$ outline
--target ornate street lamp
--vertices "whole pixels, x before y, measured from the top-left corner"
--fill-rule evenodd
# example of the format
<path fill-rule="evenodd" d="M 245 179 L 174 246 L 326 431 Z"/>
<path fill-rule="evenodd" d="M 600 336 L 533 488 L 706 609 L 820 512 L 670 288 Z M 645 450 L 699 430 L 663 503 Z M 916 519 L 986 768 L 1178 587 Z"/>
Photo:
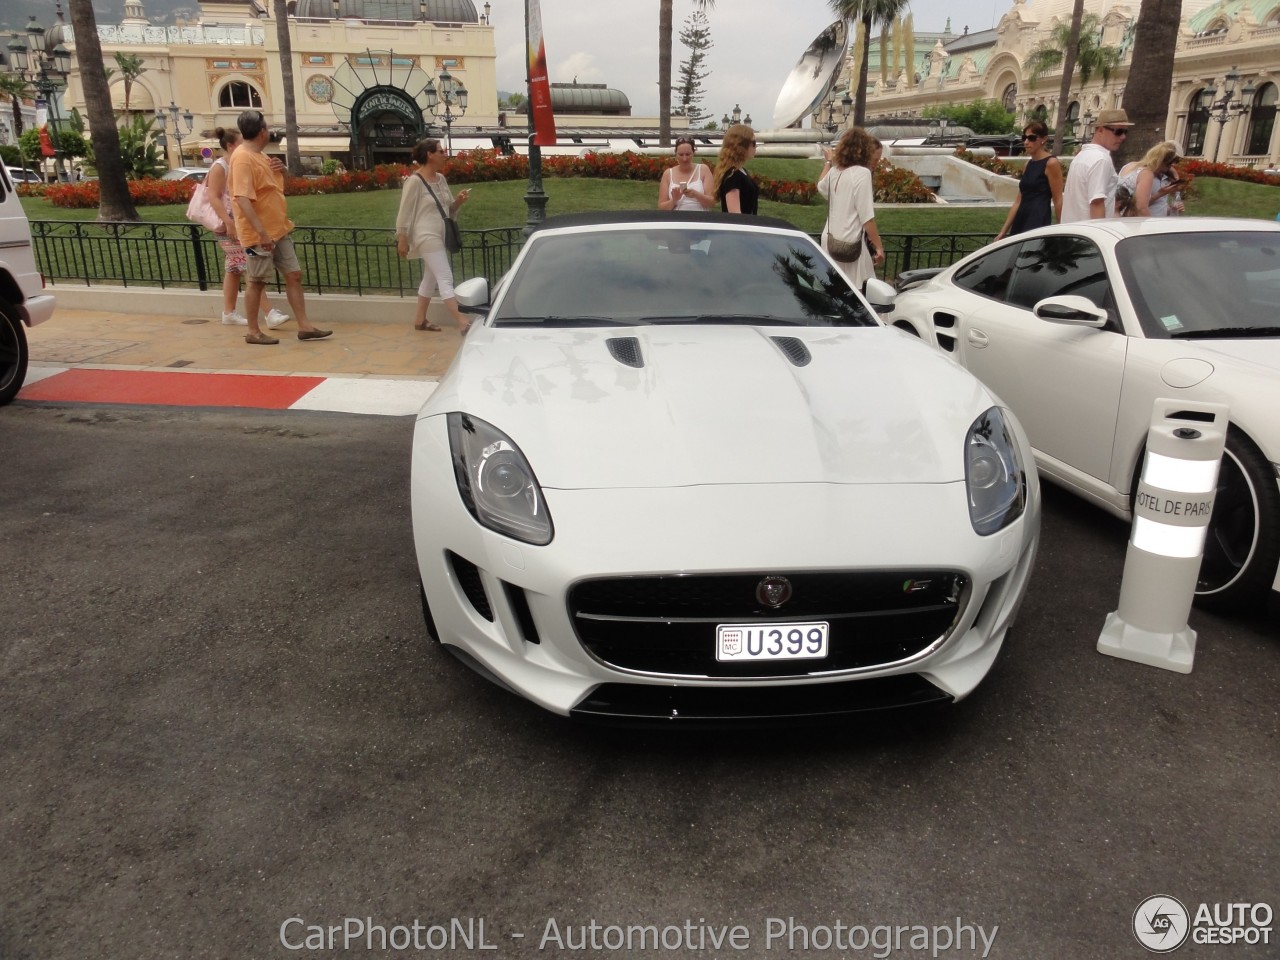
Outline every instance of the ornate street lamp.
<path fill-rule="evenodd" d="M 23 41 L 17 33 L 13 34 L 6 48 L 9 55 L 8 69 L 11 73 L 24 79 L 34 87 L 39 98 L 48 105 L 48 125 L 50 129 L 56 167 L 60 180 L 65 177 L 62 154 L 60 148 L 61 119 L 58 106 L 58 95 L 65 86 L 71 67 L 71 53 L 60 40 L 50 49 L 47 44 L 46 29 L 32 16 L 26 27 L 27 41 Z M 66 33 L 60 4 L 57 12 L 59 35 Z"/>
<path fill-rule="evenodd" d="M 1223 94 L 1221 98 L 1215 100 L 1217 89 L 1211 84 L 1201 92 L 1201 106 L 1208 112 L 1210 119 L 1220 124 L 1219 133 L 1214 150 L 1213 162 L 1216 164 L 1227 121 L 1243 114 L 1249 109 L 1249 104 L 1255 92 L 1253 84 L 1247 82 L 1236 97 L 1236 86 L 1240 79 L 1240 75 L 1235 65 L 1225 76 Z"/>
<path fill-rule="evenodd" d="M 156 108 L 156 120 L 159 126 L 162 137 L 171 134 L 177 142 L 178 156 L 178 168 L 185 164 L 182 152 L 182 142 L 184 138 L 184 131 L 180 124 L 180 120 L 185 123 L 185 135 L 189 136 L 193 132 L 194 116 L 190 110 L 184 110 L 172 101 L 167 108 Z"/>
<path fill-rule="evenodd" d="M 937 144 L 941 146 L 945 146 L 947 128 L 951 122 L 949 118 L 943 117 L 930 120 L 929 126 L 931 131 L 931 138 L 936 140 Z"/>
<path fill-rule="evenodd" d="M 446 148 L 451 154 L 451 124 L 464 115 L 468 104 L 468 93 L 465 87 L 449 73 L 446 65 L 442 70 L 437 80 L 427 82 L 423 89 L 430 112 L 444 124 L 446 133 Z"/>
<path fill-rule="evenodd" d="M 749 126 L 752 124 L 752 117 L 748 114 L 744 117 L 739 105 L 735 104 L 732 114 L 725 114 L 722 119 L 722 125 L 724 128 L 741 123 L 744 123 Z"/>
<path fill-rule="evenodd" d="M 847 89 L 842 97 L 837 101 L 834 90 L 825 104 L 820 104 L 814 112 L 815 125 L 819 126 L 829 134 L 834 135 L 843 123 L 847 123 L 847 119 L 851 112 L 854 103 Z M 840 117 L 841 122 L 837 123 L 837 116 Z M 823 117 L 824 107 L 825 105 L 825 120 Z"/>

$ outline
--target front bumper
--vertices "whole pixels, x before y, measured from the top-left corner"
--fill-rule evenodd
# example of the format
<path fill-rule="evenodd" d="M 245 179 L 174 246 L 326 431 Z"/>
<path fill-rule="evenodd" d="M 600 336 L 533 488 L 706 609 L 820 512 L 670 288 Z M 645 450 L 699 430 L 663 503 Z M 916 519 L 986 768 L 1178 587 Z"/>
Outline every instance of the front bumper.
<path fill-rule="evenodd" d="M 652 718 L 806 717 L 906 704 L 957 700 L 969 694 L 991 668 L 1026 587 L 1038 541 L 1040 500 L 1034 472 L 1029 478 L 1028 508 L 1019 520 L 993 537 L 977 537 L 969 523 L 964 483 L 905 485 L 731 485 L 629 490 L 543 490 L 557 535 L 546 547 L 526 545 L 478 526 L 456 492 L 443 418 L 433 417 L 418 422 L 412 462 L 413 526 L 419 569 L 440 639 L 498 682 L 554 712 L 582 716 Z M 905 658 L 834 671 L 815 666 L 812 672 L 772 677 L 710 677 L 621 669 L 594 657 L 578 639 L 566 599 L 575 583 L 609 577 L 915 570 L 927 567 L 957 571 L 968 583 L 964 600 L 946 637 Z"/>

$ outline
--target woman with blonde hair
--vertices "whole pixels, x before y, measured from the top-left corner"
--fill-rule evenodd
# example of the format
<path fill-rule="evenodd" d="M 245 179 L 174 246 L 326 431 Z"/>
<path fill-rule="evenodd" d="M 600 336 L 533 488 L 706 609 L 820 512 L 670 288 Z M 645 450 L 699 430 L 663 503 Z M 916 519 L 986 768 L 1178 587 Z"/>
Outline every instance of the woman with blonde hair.
<path fill-rule="evenodd" d="M 430 138 L 417 142 L 410 155 L 417 168 L 404 182 L 396 222 L 397 252 L 402 258 L 422 260 L 422 277 L 418 292 L 414 323 L 415 330 L 437 332 L 443 328 L 429 321 L 428 312 L 432 296 L 437 290 L 445 307 L 457 323 L 460 333 L 465 333 L 470 322 L 460 311 L 455 293 L 452 270 L 446 245 L 446 218 L 453 219 L 469 197 L 469 189 L 463 189 L 454 197 L 443 173 L 448 164 L 448 154 L 443 144 L 438 139 Z"/>
<path fill-rule="evenodd" d="M 1154 146 L 1139 160 L 1125 165 L 1120 171 L 1115 213 L 1120 216 L 1167 216 L 1170 209 L 1169 196 L 1181 190 L 1187 184 L 1175 167 L 1181 160 L 1179 144 L 1172 141 L 1164 141 Z"/>
<path fill-rule="evenodd" d="M 745 163 L 755 155 L 756 143 L 753 128 L 743 124 L 734 124 L 726 130 L 719 153 L 714 180 L 714 195 L 720 201 L 722 212 L 755 215 L 758 211 L 759 188 L 744 169 Z"/>
<path fill-rule="evenodd" d="M 829 202 L 829 214 L 822 233 L 822 245 L 837 263 L 851 285 L 860 290 L 875 273 L 875 267 L 884 261 L 883 245 L 875 223 L 873 178 L 872 169 L 882 148 L 879 142 L 860 127 L 850 127 L 833 148 L 824 148 L 825 161 L 817 187 L 820 194 Z M 868 240 L 875 251 L 868 249 Z"/>
<path fill-rule="evenodd" d="M 660 183 L 658 208 L 664 210 L 679 210 L 700 211 L 710 208 L 715 202 L 715 195 L 711 192 L 713 179 L 710 169 L 704 164 L 694 162 L 695 145 L 691 137 L 679 137 L 675 143 L 676 166 L 667 168 L 664 172 Z"/>

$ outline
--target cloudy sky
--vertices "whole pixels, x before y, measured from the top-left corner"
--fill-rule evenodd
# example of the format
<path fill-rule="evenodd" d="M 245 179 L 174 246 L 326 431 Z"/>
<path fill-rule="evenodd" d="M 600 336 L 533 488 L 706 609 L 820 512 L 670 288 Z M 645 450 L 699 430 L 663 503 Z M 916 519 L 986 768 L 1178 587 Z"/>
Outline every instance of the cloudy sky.
<path fill-rule="evenodd" d="M 708 14 L 713 45 L 708 54 L 704 109 L 718 119 L 736 104 L 752 116 L 758 127 L 768 127 L 784 82 L 810 43 L 835 19 L 827 0 L 720 0 Z M 631 101 L 634 115 L 657 116 L 657 42 L 658 0 L 540 0 L 551 81 L 560 82 L 604 83 L 625 93 Z M 524 44 L 523 5 L 512 0 L 498 0 L 491 6 L 497 47 L 497 81 L 499 89 L 511 92 L 524 90 Z M 916 0 L 911 4 L 917 30 L 941 30 L 950 15 L 954 32 L 961 33 L 966 24 L 974 31 L 991 27 L 1011 4 L 1008 0 Z M 673 80 L 689 50 L 677 41 L 680 29 L 694 8 L 691 0 L 674 0 Z"/>

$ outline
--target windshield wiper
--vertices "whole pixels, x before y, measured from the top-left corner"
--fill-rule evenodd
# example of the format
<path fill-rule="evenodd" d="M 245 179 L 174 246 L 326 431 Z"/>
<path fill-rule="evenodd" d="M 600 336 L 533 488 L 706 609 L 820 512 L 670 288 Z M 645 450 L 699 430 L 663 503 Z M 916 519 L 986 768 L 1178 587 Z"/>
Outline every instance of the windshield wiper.
<path fill-rule="evenodd" d="M 645 324 L 645 320 L 624 319 L 596 316 L 553 316 L 540 317 L 504 317 L 497 320 L 495 325 L 564 327 L 585 326 L 633 326 Z"/>
<path fill-rule="evenodd" d="M 658 324 L 665 323 L 713 324 L 746 324 L 770 326 L 775 325 L 804 325 L 806 321 L 756 314 L 692 314 L 690 315 L 658 315 L 641 318 L 645 322 Z"/>
<path fill-rule="evenodd" d="M 1172 333 L 1170 338 L 1177 339 L 1206 339 L 1229 338 L 1271 337 L 1280 336 L 1280 326 L 1255 326 L 1245 327 L 1237 327 L 1221 328 L 1206 330 L 1190 330 Z"/>

